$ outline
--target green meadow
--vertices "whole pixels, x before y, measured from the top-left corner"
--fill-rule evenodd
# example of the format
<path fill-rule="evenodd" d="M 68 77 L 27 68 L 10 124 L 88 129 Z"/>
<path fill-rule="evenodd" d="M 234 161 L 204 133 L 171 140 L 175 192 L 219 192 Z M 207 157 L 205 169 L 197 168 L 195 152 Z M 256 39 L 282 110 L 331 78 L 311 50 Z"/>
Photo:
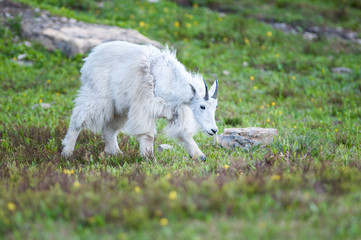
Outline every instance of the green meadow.
<path fill-rule="evenodd" d="M 264 147 L 255 146 L 248 150 L 222 148 L 213 144 L 213 139 L 199 132 L 194 138 L 207 157 L 206 162 L 192 160 L 181 145 L 161 133 L 166 121 L 159 120 L 155 149 L 162 143 L 173 145 L 173 149 L 161 152 L 155 151 L 157 162 L 148 162 L 138 156 L 138 144 L 135 138 L 120 134 L 117 141 L 125 156 L 105 156 L 101 135 L 85 131 L 80 134 L 73 157 L 67 159 L 60 157 L 61 141 L 66 133 L 80 81 L 80 69 L 87 54 L 67 58 L 59 51 L 50 52 L 36 42 L 26 43 L 21 34 L 21 16 L 1 21 L 0 30 L 0 239 L 361 239 L 361 44 L 344 39 L 320 37 L 312 41 L 305 40 L 301 34 L 287 34 L 268 25 L 263 20 L 283 22 L 302 29 L 311 26 L 348 29 L 356 32 L 361 39 L 361 5 L 358 0 L 270 0 L 242 1 L 198 0 L 180 1 L 183 5 L 163 0 L 153 3 L 146 1 L 120 0 L 104 1 L 103 8 L 94 0 L 19 0 L 35 8 L 48 10 L 51 14 L 73 18 L 82 21 L 135 29 L 152 39 L 175 48 L 179 59 L 190 71 L 199 71 L 210 86 L 217 77 L 219 81 L 218 105 L 216 119 L 220 134 L 228 127 L 254 127 L 277 128 L 279 133 L 271 145 Z M 26 60 L 34 62 L 32 66 L 16 64 L 17 56 L 26 53 Z M 333 73 L 334 67 L 344 67 L 351 70 L 345 73 Z M 52 103 L 48 109 L 33 106 L 41 103 Z"/>

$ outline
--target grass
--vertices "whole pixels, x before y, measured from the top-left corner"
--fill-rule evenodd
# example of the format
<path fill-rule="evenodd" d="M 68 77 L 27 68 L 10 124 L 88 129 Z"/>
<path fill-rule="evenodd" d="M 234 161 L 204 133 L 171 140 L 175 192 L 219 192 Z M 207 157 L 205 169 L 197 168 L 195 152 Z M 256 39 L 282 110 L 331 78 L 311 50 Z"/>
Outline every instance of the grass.
<path fill-rule="evenodd" d="M 0 238 L 13 239 L 170 239 L 310 239 L 359 239 L 361 216 L 361 145 L 360 141 L 361 123 L 361 72 L 360 45 L 338 39 L 322 39 L 312 42 L 303 39 L 301 35 L 286 35 L 257 20 L 261 16 L 291 23 L 296 20 L 306 25 L 311 23 L 334 27 L 343 26 L 360 32 L 359 25 L 354 24 L 361 14 L 357 1 L 346 1 L 344 7 L 354 18 L 333 14 L 341 9 L 333 1 L 227 1 L 222 4 L 218 1 L 190 1 L 183 7 L 168 1 L 149 3 L 145 1 L 106 1 L 103 9 L 92 1 L 55 1 L 22 0 L 22 2 L 65 16 L 88 22 L 107 24 L 136 29 L 147 36 L 162 43 L 168 43 L 178 49 L 178 57 L 189 69 L 203 73 L 208 84 L 218 77 L 220 83 L 219 102 L 216 119 L 221 133 L 224 128 L 256 126 L 278 128 L 279 135 L 270 146 L 249 151 L 223 149 L 212 144 L 212 139 L 199 133 L 195 138 L 208 158 L 206 163 L 189 160 L 183 147 L 159 133 L 154 146 L 164 143 L 172 144 L 174 149 L 162 152 L 156 151 L 157 163 L 147 162 L 138 157 L 138 142 L 125 135 L 120 135 L 118 140 L 125 157 L 108 157 L 102 153 L 104 146 L 99 135 L 84 131 L 80 135 L 74 155 L 70 160 L 60 157 L 62 139 L 66 132 L 79 83 L 79 72 L 84 55 L 67 58 L 57 51 L 50 53 L 37 43 L 26 44 L 20 35 L 19 18 L 4 22 L 0 27 L 0 104 Z M 34 66 L 22 66 L 13 61 L 22 53 Z M 353 72 L 345 74 L 332 73 L 332 67 L 349 67 Z M 40 103 L 51 103 L 49 110 L 33 106 Z M 220 15 L 216 10 L 231 10 L 227 15 Z M 166 123 L 161 120 L 158 124 L 160 130 Z M 302 14 L 309 9 L 310 16 Z"/>

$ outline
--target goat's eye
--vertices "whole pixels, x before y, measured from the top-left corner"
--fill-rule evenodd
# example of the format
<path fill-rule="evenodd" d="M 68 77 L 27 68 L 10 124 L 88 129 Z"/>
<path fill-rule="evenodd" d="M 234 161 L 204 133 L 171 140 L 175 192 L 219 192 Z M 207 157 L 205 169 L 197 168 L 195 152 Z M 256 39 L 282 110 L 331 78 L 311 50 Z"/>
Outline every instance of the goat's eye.
<path fill-rule="evenodd" d="M 205 110 L 207 108 L 203 105 L 202 105 L 199 107 L 203 110 Z"/>

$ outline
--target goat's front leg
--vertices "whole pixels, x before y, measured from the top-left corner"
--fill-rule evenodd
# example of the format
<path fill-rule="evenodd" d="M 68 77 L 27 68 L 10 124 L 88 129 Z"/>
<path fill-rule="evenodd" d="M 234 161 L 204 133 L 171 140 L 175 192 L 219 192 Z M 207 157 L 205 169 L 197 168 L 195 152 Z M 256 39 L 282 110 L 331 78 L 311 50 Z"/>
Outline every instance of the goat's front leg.
<path fill-rule="evenodd" d="M 191 158 L 195 160 L 199 158 L 203 161 L 206 161 L 206 157 L 200 149 L 194 140 L 191 133 L 184 133 L 184 134 L 178 137 L 181 143 L 185 146 L 186 150 L 190 156 Z"/>
<path fill-rule="evenodd" d="M 153 150 L 154 138 L 154 134 L 141 134 L 143 135 L 138 135 L 137 138 L 139 142 L 140 155 L 143 157 L 145 157 L 147 159 L 152 159 L 155 161 L 154 153 Z"/>

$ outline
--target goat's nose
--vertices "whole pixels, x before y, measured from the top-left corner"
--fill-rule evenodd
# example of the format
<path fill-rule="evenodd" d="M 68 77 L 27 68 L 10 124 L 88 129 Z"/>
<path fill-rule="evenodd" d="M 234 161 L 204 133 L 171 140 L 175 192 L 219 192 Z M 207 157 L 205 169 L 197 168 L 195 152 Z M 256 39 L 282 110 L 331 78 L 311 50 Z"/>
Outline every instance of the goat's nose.
<path fill-rule="evenodd" d="M 211 129 L 214 134 L 216 134 L 218 130 L 219 129 Z"/>

